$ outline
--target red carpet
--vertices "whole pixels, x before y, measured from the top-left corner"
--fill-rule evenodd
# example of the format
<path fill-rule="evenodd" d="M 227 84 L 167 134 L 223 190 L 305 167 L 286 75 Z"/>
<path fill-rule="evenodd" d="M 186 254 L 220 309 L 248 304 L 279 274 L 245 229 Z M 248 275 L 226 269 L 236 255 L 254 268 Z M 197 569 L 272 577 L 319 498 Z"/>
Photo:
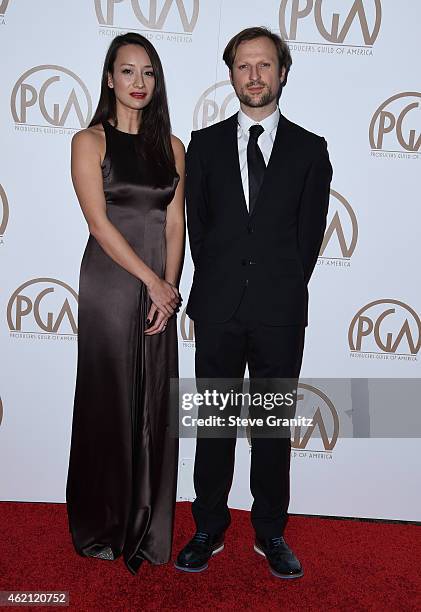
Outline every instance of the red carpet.
<path fill-rule="evenodd" d="M 145 563 L 135 577 L 128 572 L 121 559 L 114 562 L 81 558 L 74 553 L 67 529 L 65 505 L 60 504 L 8 503 L 0 501 L 0 590 L 70 591 L 70 609 L 81 611 L 107 611 L 176 610 L 185 611 L 239 609 L 258 610 L 312 611 L 347 610 L 354 612 L 367 611 L 421 611 L 421 551 L 420 530 L 419 526 L 315 518 L 291 517 L 287 528 L 286 539 L 302 562 L 306 574 L 303 578 L 291 581 L 277 579 L 269 573 L 265 559 L 252 550 L 252 531 L 247 511 L 232 511 L 233 522 L 227 536 L 225 551 L 214 558 L 207 571 L 195 575 L 178 572 L 172 565 L 152 566 Z M 193 526 L 188 503 L 177 503 L 175 553 L 192 533 Z"/>

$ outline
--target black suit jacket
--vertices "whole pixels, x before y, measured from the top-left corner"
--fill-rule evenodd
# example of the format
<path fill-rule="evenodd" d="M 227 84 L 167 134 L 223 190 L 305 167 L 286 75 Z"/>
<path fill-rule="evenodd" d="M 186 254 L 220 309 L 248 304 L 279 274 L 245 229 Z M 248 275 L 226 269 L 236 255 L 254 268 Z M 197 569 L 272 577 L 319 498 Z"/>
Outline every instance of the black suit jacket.
<path fill-rule="evenodd" d="M 332 170 L 325 140 L 293 123 L 281 115 L 265 177 L 253 212 L 249 214 L 244 196 L 239 163 L 237 133 L 237 114 L 223 121 L 193 133 L 186 157 L 186 186 L 187 220 L 191 252 L 195 268 L 193 283 L 186 310 L 189 317 L 194 320 L 222 322 L 232 318 L 246 285 L 254 319 L 276 325 L 307 324 L 308 298 L 307 284 L 315 266 L 325 230 Z"/>

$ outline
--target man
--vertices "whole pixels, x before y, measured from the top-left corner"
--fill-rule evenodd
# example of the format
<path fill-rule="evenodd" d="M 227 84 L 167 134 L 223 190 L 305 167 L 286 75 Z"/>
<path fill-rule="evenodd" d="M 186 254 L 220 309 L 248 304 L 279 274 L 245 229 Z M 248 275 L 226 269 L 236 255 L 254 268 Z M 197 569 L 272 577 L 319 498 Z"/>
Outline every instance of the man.
<path fill-rule="evenodd" d="M 324 234 L 332 173 L 325 140 L 288 121 L 278 110 L 278 101 L 292 62 L 287 44 L 277 35 L 264 28 L 248 28 L 234 36 L 225 49 L 223 58 L 229 69 L 230 79 L 240 103 L 239 113 L 219 123 L 193 133 L 187 156 L 187 216 L 191 253 L 196 268 L 186 312 L 195 324 L 196 352 L 196 378 L 207 379 L 243 378 L 247 362 L 251 379 L 298 378 L 301 365 L 308 304 L 307 286 L 315 265 Z M 304 575 L 301 565 L 283 538 L 289 500 L 290 437 L 256 437 L 252 439 L 250 484 L 254 500 L 250 518 L 256 533 L 255 550 L 266 557 L 272 574 L 281 578 L 295 578 Z M 231 522 L 227 502 L 234 469 L 235 437 L 197 437 L 194 476 L 196 496 L 192 509 L 197 531 L 192 539 L 179 554 L 175 565 L 179 569 L 192 572 L 206 570 L 210 557 L 224 548 L 224 533 Z"/>

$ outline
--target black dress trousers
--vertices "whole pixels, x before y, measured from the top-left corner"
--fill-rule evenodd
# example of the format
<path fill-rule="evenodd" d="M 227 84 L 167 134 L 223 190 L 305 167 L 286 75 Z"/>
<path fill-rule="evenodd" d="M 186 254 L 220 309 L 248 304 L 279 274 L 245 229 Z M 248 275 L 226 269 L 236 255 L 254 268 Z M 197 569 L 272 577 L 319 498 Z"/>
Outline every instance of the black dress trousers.
<path fill-rule="evenodd" d="M 201 379 L 212 379 L 243 378 L 247 363 L 251 382 L 255 379 L 286 378 L 298 380 L 302 359 L 305 330 L 305 325 L 270 325 L 259 322 L 254 309 L 250 307 L 249 289 L 245 288 L 241 301 L 233 317 L 225 322 L 212 322 L 195 320 L 196 355 L 195 360 L 196 378 Z M 269 538 L 281 535 L 287 522 L 289 499 L 290 437 L 271 438 L 251 436 L 251 455 L 250 488 L 254 500 L 251 512 L 251 520 L 258 537 Z M 192 506 L 193 516 L 198 530 L 215 533 L 225 530 L 230 524 L 230 515 L 227 502 L 232 482 L 234 468 L 236 437 L 211 438 L 198 436 L 197 441 L 194 472 L 194 482 L 196 498 Z"/>

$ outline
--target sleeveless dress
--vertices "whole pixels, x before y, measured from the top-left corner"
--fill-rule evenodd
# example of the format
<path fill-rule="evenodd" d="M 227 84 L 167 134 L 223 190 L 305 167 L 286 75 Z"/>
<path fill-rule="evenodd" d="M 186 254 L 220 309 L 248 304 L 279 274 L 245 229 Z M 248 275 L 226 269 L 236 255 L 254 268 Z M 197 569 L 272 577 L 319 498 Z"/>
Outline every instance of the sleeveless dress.
<path fill-rule="evenodd" d="M 84 556 L 114 559 L 122 554 L 129 571 L 136 573 L 144 558 L 154 564 L 168 563 L 171 553 L 178 459 L 178 440 L 170 431 L 170 407 L 169 396 L 170 378 L 178 378 L 177 332 L 175 315 L 169 319 L 166 330 L 160 334 L 145 337 L 146 319 L 151 303 L 145 285 L 110 258 L 90 234 L 81 264 L 79 291 L 78 336 L 78 359 L 69 466 L 66 495 L 70 531 L 76 551 Z M 106 154 L 102 165 L 103 183 L 108 217 L 143 261 L 160 277 L 164 277 L 166 257 L 165 225 L 167 205 L 172 201 L 179 178 L 176 174 L 169 184 L 162 184 L 158 165 L 138 156 L 139 136 L 119 131 L 105 120 Z"/>

